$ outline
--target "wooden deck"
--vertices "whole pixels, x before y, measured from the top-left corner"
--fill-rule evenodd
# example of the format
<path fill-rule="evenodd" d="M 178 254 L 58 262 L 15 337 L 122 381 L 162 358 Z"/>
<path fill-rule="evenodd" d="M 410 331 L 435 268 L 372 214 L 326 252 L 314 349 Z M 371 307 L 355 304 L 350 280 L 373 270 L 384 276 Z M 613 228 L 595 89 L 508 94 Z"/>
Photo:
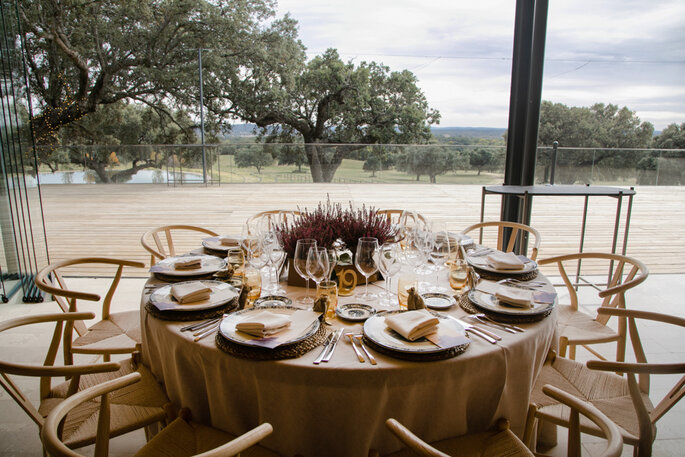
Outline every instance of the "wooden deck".
<path fill-rule="evenodd" d="M 178 223 L 204 226 L 220 233 L 240 233 L 240 227 L 248 216 L 262 210 L 280 208 L 314 207 L 318 202 L 330 197 L 331 201 L 384 208 L 413 208 L 428 217 L 445 221 L 449 228 L 457 231 L 479 220 L 481 185 L 411 184 L 236 184 L 208 187 L 193 185 L 178 187 L 144 185 L 48 185 L 41 187 L 50 259 L 54 261 L 75 257 L 98 255 L 113 256 L 149 262 L 149 257 L 140 245 L 140 237 L 147 229 L 166 224 Z M 637 187 L 633 205 L 627 253 L 645 262 L 652 273 L 685 273 L 685 187 Z M 539 258 L 578 251 L 583 205 L 583 197 L 538 197 L 534 202 L 532 223 L 541 233 L 542 241 Z M 590 199 L 585 251 L 610 251 L 617 200 L 608 197 L 594 197 Z M 487 196 L 486 220 L 499 220 L 499 197 Z M 183 240 L 183 247 L 189 249 L 199 244 L 199 239 Z M 104 271 L 91 270 L 74 272 L 89 275 L 108 274 Z M 129 270 L 128 275 L 145 275 L 145 270 Z M 627 210 L 626 198 L 621 215 Z"/>

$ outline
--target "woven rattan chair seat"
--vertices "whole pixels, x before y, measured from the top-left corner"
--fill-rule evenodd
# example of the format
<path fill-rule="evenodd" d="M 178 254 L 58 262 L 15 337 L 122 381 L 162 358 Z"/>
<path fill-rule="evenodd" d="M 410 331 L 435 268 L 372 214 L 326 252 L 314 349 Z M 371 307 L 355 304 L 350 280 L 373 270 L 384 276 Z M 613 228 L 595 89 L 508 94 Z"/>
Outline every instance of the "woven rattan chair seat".
<path fill-rule="evenodd" d="M 141 342 L 140 322 L 140 312 L 135 310 L 131 311 L 111 314 L 109 318 L 101 321 L 88 328 L 87 333 L 76 338 L 72 343 L 72 351 L 76 353 L 102 353 L 102 347 L 106 348 L 113 353 L 130 353 L 140 346 Z"/>
<path fill-rule="evenodd" d="M 596 321 L 594 317 L 580 311 L 575 311 L 568 305 L 557 305 L 558 319 L 558 324 L 559 335 L 582 344 L 586 342 L 597 342 L 601 340 L 614 341 L 619 337 L 618 333 L 609 327 Z"/>
<path fill-rule="evenodd" d="M 543 367 L 531 394 L 531 402 L 539 406 L 538 415 L 551 422 L 560 421 L 567 424 L 569 409 L 565 406 L 557 403 L 542 392 L 542 387 L 546 384 L 551 384 L 592 404 L 605 414 L 618 425 L 625 442 L 629 444 L 637 444 L 638 428 L 638 419 L 633 404 L 626 379 L 613 373 L 591 370 L 582 363 L 557 356 L 552 363 L 547 362 Z M 588 432 L 602 437 L 597 427 L 585 419 L 581 418 L 581 423 Z M 649 411 L 653 410 L 653 406 L 647 394 L 642 394 L 643 400 Z"/>
<path fill-rule="evenodd" d="M 230 441 L 237 437 L 220 430 L 193 422 L 188 422 L 179 417 L 166 427 L 135 454 L 135 457 L 187 457 L 208 451 Z M 256 445 L 240 453 L 240 457 L 279 457 L 279 455 L 260 446 Z"/>
<path fill-rule="evenodd" d="M 131 359 L 120 362 L 121 369 L 114 372 L 99 373 L 82 376 L 79 383 L 79 391 L 133 372 L 137 371 L 143 376 L 139 382 L 111 394 L 111 417 L 110 432 L 112 436 L 117 436 L 142 427 L 148 424 L 164 419 L 165 415 L 164 405 L 168 403 L 167 397 L 151 373 L 141 364 L 137 365 Z M 84 403 L 70 412 L 65 421 L 63 435 L 64 442 L 71 447 L 77 448 L 94 442 L 97 431 L 97 422 L 100 404 L 99 399 L 95 399 Z M 49 397 L 42 401 L 38 411 L 45 418 L 50 411 L 67 397 L 69 382 L 64 382 L 51 389 Z"/>
<path fill-rule="evenodd" d="M 513 457 L 526 457 L 532 455 L 529 449 L 519 440 L 515 436 L 510 430 L 503 430 L 505 431 L 476 433 L 457 437 L 432 443 L 429 445 L 449 455 L 464 457 L 498 457 L 502 456 Z M 417 454 L 407 448 L 395 453 L 389 455 L 392 457 L 413 457 Z"/>

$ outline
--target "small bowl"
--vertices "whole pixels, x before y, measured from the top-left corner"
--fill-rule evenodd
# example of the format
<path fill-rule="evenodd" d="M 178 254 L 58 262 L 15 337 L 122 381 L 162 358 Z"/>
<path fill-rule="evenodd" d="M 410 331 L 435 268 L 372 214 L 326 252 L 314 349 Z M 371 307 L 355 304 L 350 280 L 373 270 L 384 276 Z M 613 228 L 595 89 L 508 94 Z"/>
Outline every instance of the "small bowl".
<path fill-rule="evenodd" d="M 254 306 L 260 306 L 264 307 L 275 306 L 288 306 L 292 305 L 292 300 L 286 296 L 274 295 L 264 296 L 259 298 L 255 300 Z"/>
<path fill-rule="evenodd" d="M 456 304 L 456 300 L 451 296 L 447 294 L 441 293 L 426 293 L 421 295 L 427 308 L 438 310 L 444 310 L 448 309 Z"/>
<path fill-rule="evenodd" d="M 364 321 L 376 313 L 375 309 L 369 305 L 357 303 L 350 303 L 348 304 L 341 305 L 336 308 L 337 316 L 345 320 L 357 322 Z"/>

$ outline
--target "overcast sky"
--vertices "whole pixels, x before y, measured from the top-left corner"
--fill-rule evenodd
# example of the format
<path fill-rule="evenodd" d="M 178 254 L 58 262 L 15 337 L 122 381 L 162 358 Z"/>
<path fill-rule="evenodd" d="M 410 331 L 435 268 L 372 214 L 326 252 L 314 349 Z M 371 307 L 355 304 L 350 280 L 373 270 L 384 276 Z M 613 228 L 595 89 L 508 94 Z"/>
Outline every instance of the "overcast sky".
<path fill-rule="evenodd" d="M 507 127 L 509 98 L 515 0 L 323 0 L 278 0 L 280 16 L 288 12 L 299 22 L 299 36 L 306 47 L 310 58 L 330 47 L 338 49 L 343 60 L 382 62 L 394 70 L 408 69 L 414 73 L 431 106 L 442 114 L 441 126 L 458 126 Z M 658 131 L 672 122 L 685 123 L 685 0 L 550 0 L 542 99 L 574 106 L 589 106 L 597 102 L 618 104 L 636 111 L 641 120 L 652 122 Z"/>

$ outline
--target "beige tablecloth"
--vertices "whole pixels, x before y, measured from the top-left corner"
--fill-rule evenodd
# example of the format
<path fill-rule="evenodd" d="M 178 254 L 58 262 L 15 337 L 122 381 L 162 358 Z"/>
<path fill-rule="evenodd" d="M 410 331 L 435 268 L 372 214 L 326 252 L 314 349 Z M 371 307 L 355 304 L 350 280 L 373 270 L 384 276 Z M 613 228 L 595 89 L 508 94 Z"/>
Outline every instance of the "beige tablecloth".
<path fill-rule="evenodd" d="M 384 453 L 400 450 L 402 444 L 385 428 L 384 421 L 393 416 L 428 442 L 490 427 L 500 417 L 509 418 L 514 433 L 522 434 L 529 398 L 529 391 L 552 343 L 556 320 L 556 311 L 539 323 L 524 324 L 525 334 L 511 334 L 495 331 L 504 339 L 495 346 L 475 337 L 466 351 L 455 358 L 434 362 L 409 362 L 374 353 L 378 361 L 377 366 L 359 363 L 348 340 L 341 340 L 331 362 L 318 365 L 311 364 L 320 351 L 319 347 L 297 359 L 276 361 L 252 361 L 231 356 L 216 348 L 213 336 L 194 343 L 191 333 L 178 331 L 185 324 L 159 320 L 149 314 L 141 307 L 144 361 L 164 384 L 169 397 L 175 405 L 190 408 L 194 419 L 238 435 L 263 422 L 272 423 L 275 431 L 261 444 L 284 455 L 365 457 L 371 448 Z M 336 320 L 331 330 L 343 325 L 347 331 L 361 332 L 362 325 Z M 455 306 L 448 313 L 458 316 L 466 314 Z"/>

